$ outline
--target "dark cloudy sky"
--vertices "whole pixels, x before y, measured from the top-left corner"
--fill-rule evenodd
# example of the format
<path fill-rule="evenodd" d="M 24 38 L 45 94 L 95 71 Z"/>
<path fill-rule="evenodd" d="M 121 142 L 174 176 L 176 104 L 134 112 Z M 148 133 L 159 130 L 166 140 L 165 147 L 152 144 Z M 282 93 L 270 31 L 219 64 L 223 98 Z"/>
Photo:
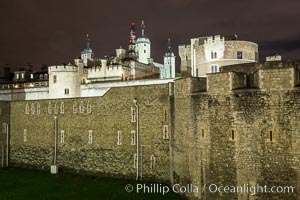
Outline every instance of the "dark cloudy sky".
<path fill-rule="evenodd" d="M 48 65 L 65 63 L 80 55 L 80 51 L 85 47 L 85 34 L 90 33 L 92 40 L 91 46 L 97 57 L 102 57 L 107 54 L 113 54 L 116 48 L 122 46 L 128 48 L 130 21 L 135 20 L 138 25 L 137 31 L 139 35 L 139 23 L 144 18 L 146 25 L 146 34 L 152 40 L 152 54 L 156 61 L 162 62 L 162 56 L 167 46 L 167 38 L 171 36 L 173 43 L 173 49 L 177 55 L 178 44 L 189 43 L 189 38 L 218 34 L 237 34 L 241 40 L 253 41 L 259 43 L 261 58 L 268 54 L 279 53 L 287 59 L 300 59 L 300 18 L 299 14 L 300 0 L 192 0 L 133 0 L 129 1 L 123 0 L 84 0 L 80 1 L 76 0 L 0 0 L 0 65 L 9 64 L 13 66 L 22 66 L 29 62 L 37 66 L 44 64 Z"/>

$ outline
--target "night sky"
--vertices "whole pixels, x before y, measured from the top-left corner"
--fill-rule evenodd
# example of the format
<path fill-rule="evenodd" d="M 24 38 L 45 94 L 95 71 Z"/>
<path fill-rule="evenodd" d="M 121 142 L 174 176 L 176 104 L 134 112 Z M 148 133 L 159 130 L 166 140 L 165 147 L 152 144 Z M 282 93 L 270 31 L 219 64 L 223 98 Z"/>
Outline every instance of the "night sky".
<path fill-rule="evenodd" d="M 239 39 L 258 42 L 261 59 L 270 54 L 279 53 L 286 59 L 300 59 L 300 18 L 299 14 L 300 0 L 263 0 L 161 0 L 133 0 L 129 1 L 121 0 L 84 0 L 80 1 L 76 0 L 0 0 L 0 7 L 0 67 L 8 63 L 12 66 L 23 66 L 29 63 L 39 67 L 43 64 L 52 65 L 66 63 L 79 56 L 85 45 L 85 36 L 88 32 L 91 37 L 91 47 L 98 58 L 106 55 L 115 53 L 115 49 L 121 46 L 128 49 L 130 22 L 135 21 L 137 25 L 137 34 L 140 34 L 140 22 L 144 19 L 146 26 L 146 35 L 152 40 L 152 55 L 157 62 L 162 62 L 162 57 L 167 47 L 167 38 L 172 38 L 172 50 L 177 54 L 178 44 L 190 43 L 190 38 L 218 34 L 237 34 Z"/>

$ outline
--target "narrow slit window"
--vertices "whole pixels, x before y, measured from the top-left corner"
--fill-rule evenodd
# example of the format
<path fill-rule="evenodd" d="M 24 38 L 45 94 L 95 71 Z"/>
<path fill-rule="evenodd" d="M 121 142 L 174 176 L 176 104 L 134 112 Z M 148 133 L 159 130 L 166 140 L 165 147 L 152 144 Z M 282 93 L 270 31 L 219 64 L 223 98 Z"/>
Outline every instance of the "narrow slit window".
<path fill-rule="evenodd" d="M 24 129 L 23 136 L 23 141 L 26 142 L 27 142 L 27 129 Z"/>
<path fill-rule="evenodd" d="M 65 142 L 65 131 L 63 130 L 61 130 L 61 139 L 60 137 L 61 141 L 60 139 L 61 144 L 64 144 Z"/>
<path fill-rule="evenodd" d="M 64 114 L 64 102 L 61 102 L 60 109 L 60 113 L 63 114 Z"/>
<path fill-rule="evenodd" d="M 131 130 L 131 145 L 135 145 L 136 143 L 136 131 L 135 130 Z"/>
<path fill-rule="evenodd" d="M 168 125 L 164 125 L 163 128 L 163 139 L 167 139 L 165 140 L 169 139 Z"/>
<path fill-rule="evenodd" d="M 205 131 L 206 130 L 202 129 L 201 134 L 202 138 L 205 138 Z"/>
<path fill-rule="evenodd" d="M 235 139 L 235 131 L 233 130 L 231 130 L 231 140 L 234 141 Z"/>
<path fill-rule="evenodd" d="M 122 133 L 123 132 L 119 131 L 117 133 L 117 145 L 122 145 Z"/>
<path fill-rule="evenodd" d="M 137 154 L 135 152 L 133 156 L 133 160 L 134 162 L 133 167 L 136 168 L 137 164 Z"/>
<path fill-rule="evenodd" d="M 135 108 L 131 107 L 131 122 L 136 122 L 136 112 Z"/>
<path fill-rule="evenodd" d="M 269 138 L 270 142 L 273 142 L 274 137 L 273 136 L 273 131 L 269 131 Z"/>
<path fill-rule="evenodd" d="M 156 160 L 155 156 L 153 155 L 151 155 L 150 158 L 150 169 L 154 169 L 155 168 Z"/>
<path fill-rule="evenodd" d="M 94 131 L 90 130 L 88 132 L 88 144 L 92 144 L 93 142 L 93 132 Z"/>

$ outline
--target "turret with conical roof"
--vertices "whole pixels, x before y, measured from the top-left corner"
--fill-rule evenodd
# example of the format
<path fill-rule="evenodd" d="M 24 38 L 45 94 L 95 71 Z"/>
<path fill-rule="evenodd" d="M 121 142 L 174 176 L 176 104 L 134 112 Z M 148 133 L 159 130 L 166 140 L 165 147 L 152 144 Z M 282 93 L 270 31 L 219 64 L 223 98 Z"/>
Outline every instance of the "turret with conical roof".
<path fill-rule="evenodd" d="M 149 63 L 149 59 L 151 58 L 151 43 L 149 39 L 145 35 L 145 27 L 146 27 L 144 22 L 142 19 L 141 28 L 141 36 L 137 39 L 136 44 L 136 48 L 138 55 L 138 61 L 142 63 L 147 64 Z"/>

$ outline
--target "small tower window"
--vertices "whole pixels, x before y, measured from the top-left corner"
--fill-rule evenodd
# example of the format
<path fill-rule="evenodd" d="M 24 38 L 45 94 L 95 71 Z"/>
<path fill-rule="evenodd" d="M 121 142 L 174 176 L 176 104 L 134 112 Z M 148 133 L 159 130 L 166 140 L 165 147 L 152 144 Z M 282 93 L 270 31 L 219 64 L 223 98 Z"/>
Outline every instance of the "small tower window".
<path fill-rule="evenodd" d="M 30 79 L 33 79 L 34 77 L 34 75 L 32 74 L 30 74 Z"/>
<path fill-rule="evenodd" d="M 197 67 L 196 72 L 196 77 L 200 76 L 199 75 L 199 72 L 197 71 L 199 71 Z"/>
<path fill-rule="evenodd" d="M 65 95 L 69 95 L 69 89 L 67 87 L 65 90 Z"/>
<path fill-rule="evenodd" d="M 27 102 L 25 109 L 25 113 L 28 114 L 29 114 L 30 110 L 29 112 L 30 108 L 29 110 L 29 104 Z"/>
<path fill-rule="evenodd" d="M 24 73 L 22 73 L 21 76 L 22 79 L 24 79 Z"/>
<path fill-rule="evenodd" d="M 211 55 L 211 59 L 215 58 L 214 57 L 214 52 L 212 50 Z"/>
<path fill-rule="evenodd" d="M 40 79 L 42 80 L 44 78 L 43 74 L 40 74 Z"/>
<path fill-rule="evenodd" d="M 36 107 L 37 111 L 38 116 L 40 113 L 40 103 L 37 103 Z"/>
<path fill-rule="evenodd" d="M 55 74 L 53 77 L 53 83 L 56 83 L 57 81 L 57 76 Z"/>
<path fill-rule="evenodd" d="M 73 104 L 73 113 L 77 113 L 77 108 L 78 110 L 77 104 L 75 101 Z"/>
<path fill-rule="evenodd" d="M 237 59 L 243 59 L 243 52 L 239 51 L 237 53 Z"/>
<path fill-rule="evenodd" d="M 214 57 L 216 60 L 217 56 L 217 52 L 214 52 Z"/>
<path fill-rule="evenodd" d="M 146 50 L 144 50 L 144 53 L 146 53 Z"/>

